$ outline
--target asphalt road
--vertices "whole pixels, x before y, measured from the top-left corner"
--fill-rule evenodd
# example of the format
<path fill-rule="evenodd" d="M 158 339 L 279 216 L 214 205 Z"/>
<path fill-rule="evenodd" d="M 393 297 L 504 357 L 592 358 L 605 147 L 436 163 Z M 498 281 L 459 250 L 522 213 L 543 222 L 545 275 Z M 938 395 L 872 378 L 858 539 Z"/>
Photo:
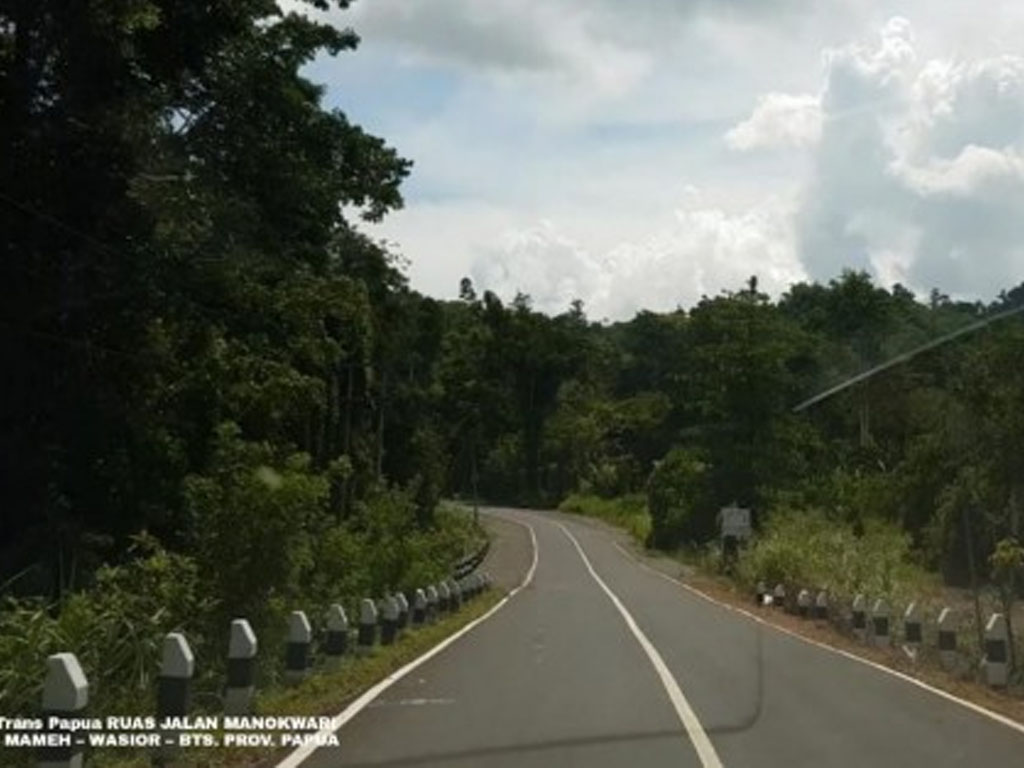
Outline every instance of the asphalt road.
<path fill-rule="evenodd" d="M 494 510 L 489 513 L 529 524 L 536 535 L 537 565 L 531 582 L 499 611 L 385 691 L 339 731 L 340 747 L 318 750 L 301 764 L 310 768 L 333 766 L 584 766 L 588 768 L 684 766 L 926 766 L 930 768 L 1024 765 L 1024 734 L 895 677 L 771 629 L 696 597 L 637 563 L 603 529 L 554 513 Z"/>

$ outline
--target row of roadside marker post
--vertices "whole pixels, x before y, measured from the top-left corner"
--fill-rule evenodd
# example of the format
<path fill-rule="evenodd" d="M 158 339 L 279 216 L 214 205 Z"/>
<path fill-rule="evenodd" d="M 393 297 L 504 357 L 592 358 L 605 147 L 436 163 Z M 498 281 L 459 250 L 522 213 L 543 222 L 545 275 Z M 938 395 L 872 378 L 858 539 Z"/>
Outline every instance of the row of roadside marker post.
<path fill-rule="evenodd" d="M 374 601 L 368 598 L 360 602 L 354 654 L 365 657 L 373 653 L 375 646 L 390 646 L 408 629 L 434 623 L 445 614 L 457 612 L 465 602 L 491 587 L 491 580 L 487 571 L 467 574 L 459 579 L 447 579 L 414 592 L 411 601 L 401 592 Z M 222 714 L 243 716 L 251 713 L 256 687 L 255 677 L 258 640 L 247 619 L 236 619 L 231 623 Z M 160 673 L 157 680 L 157 719 L 188 715 L 191 683 L 195 668 L 195 657 L 183 633 L 169 633 L 164 639 Z M 89 683 L 74 653 L 57 653 L 48 658 L 42 698 L 43 715 L 73 719 L 83 717 L 88 704 Z M 313 663 L 314 630 L 304 611 L 294 611 L 289 615 L 285 662 L 285 682 L 294 686 L 306 678 Z M 350 623 L 342 604 L 334 603 L 327 612 L 321 647 L 328 668 L 337 667 L 350 650 Z M 40 749 L 38 764 L 39 768 L 81 768 L 84 759 L 81 749 L 59 747 Z M 155 758 L 158 763 L 167 760 L 175 750 L 164 749 Z"/>
<path fill-rule="evenodd" d="M 861 641 L 877 647 L 889 647 L 894 643 L 892 613 L 888 602 L 882 597 L 869 604 L 864 594 L 857 594 L 850 609 L 849 621 L 854 635 Z M 1009 636 L 1005 616 L 1001 613 L 992 613 L 985 626 L 984 637 L 985 644 L 981 661 L 981 667 L 986 684 L 995 688 L 1007 687 L 1009 677 Z M 959 663 L 957 639 L 959 628 L 957 617 L 950 608 L 944 607 L 935 619 L 935 646 L 942 664 L 947 670 L 955 671 Z M 902 641 L 907 651 L 914 659 L 918 650 L 924 643 L 923 622 L 920 609 L 915 601 L 905 607 L 902 617 Z M 818 591 L 813 597 L 808 589 L 800 589 L 794 601 L 797 615 L 824 622 L 829 619 L 829 596 L 825 590 Z M 759 582 L 756 591 L 757 605 L 771 605 L 784 610 L 787 606 L 787 593 L 784 585 L 779 583 L 770 592 L 764 582 Z"/>

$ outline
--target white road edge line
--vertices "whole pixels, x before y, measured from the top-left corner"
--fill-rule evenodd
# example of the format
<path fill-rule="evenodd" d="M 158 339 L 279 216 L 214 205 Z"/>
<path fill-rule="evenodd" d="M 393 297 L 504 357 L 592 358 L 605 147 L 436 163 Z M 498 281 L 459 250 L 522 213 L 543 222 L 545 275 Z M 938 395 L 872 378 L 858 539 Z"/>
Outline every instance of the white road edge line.
<path fill-rule="evenodd" d="M 311 743 L 297 748 L 276 764 L 275 768 L 295 768 L 314 753 L 318 748 L 315 744 L 341 728 L 388 688 L 496 613 L 518 593 L 532 582 L 538 563 L 538 545 L 533 527 L 527 523 L 504 516 L 500 518 L 524 527 L 529 531 L 532 548 L 532 562 L 522 582 L 511 591 L 488 611 L 442 641 L 420 656 L 399 669 L 366 691 L 334 718 L 334 727 L 320 731 Z"/>
<path fill-rule="evenodd" d="M 765 626 L 803 642 L 862 664 L 911 684 L 942 698 L 964 707 L 1014 730 L 1024 734 L 1024 724 L 906 674 L 837 647 L 810 638 L 766 620 L 761 617 L 746 610 L 715 599 L 696 588 L 670 576 L 644 563 L 617 542 L 612 541 L 613 545 L 642 568 L 662 578 L 679 586 L 698 597 L 720 608 L 736 613 Z"/>
<path fill-rule="evenodd" d="M 646 654 L 659 677 L 692 744 L 704 768 L 722 768 L 722 763 L 694 711 L 687 700 L 674 677 L 655 647 L 638 626 L 632 616 L 619 599 L 595 571 L 588 558 L 577 540 L 564 524 L 554 521 L 562 530 L 574 546 L 590 574 L 606 594 L 618 611 Z"/>

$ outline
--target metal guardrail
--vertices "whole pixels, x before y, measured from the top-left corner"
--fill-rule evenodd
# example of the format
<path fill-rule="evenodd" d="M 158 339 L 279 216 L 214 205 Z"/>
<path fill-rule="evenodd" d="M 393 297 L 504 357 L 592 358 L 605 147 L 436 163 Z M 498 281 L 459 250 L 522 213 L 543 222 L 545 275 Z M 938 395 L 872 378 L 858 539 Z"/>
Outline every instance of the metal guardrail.
<path fill-rule="evenodd" d="M 480 564 L 486 556 L 489 550 L 490 545 L 490 541 L 485 541 L 483 545 L 474 553 L 457 562 L 453 570 L 453 577 L 457 579 L 461 579 L 473 572 Z"/>

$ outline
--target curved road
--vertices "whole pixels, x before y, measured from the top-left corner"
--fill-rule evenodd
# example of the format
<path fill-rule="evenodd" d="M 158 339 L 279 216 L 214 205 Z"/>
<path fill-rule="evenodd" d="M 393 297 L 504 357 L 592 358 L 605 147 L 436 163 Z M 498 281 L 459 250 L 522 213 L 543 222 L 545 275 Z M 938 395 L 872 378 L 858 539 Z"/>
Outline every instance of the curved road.
<path fill-rule="evenodd" d="M 897 678 L 769 628 L 696 597 L 629 557 L 602 528 L 556 513 L 502 509 L 488 513 L 530 526 L 536 539 L 536 567 L 531 582 L 495 614 L 390 687 L 339 730 L 340 747 L 318 750 L 301 763 L 306 768 L 337 766 L 585 766 L 589 768 L 684 766 L 769 767 L 816 766 L 1003 766 L 1024 764 L 1024 733 Z"/>

